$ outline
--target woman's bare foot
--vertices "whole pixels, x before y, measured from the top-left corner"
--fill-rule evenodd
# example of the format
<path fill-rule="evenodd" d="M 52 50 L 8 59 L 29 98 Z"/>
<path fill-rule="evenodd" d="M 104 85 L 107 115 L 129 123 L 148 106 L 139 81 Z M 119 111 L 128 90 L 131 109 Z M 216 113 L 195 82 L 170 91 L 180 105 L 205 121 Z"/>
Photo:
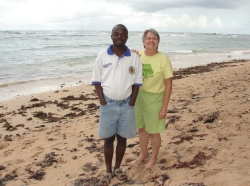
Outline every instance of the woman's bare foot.
<path fill-rule="evenodd" d="M 155 160 L 150 160 L 145 166 L 146 169 L 150 169 L 156 162 Z"/>
<path fill-rule="evenodd" d="M 145 158 L 140 156 L 141 157 L 139 157 L 136 159 L 130 162 L 129 165 L 132 165 L 143 162 Z"/>

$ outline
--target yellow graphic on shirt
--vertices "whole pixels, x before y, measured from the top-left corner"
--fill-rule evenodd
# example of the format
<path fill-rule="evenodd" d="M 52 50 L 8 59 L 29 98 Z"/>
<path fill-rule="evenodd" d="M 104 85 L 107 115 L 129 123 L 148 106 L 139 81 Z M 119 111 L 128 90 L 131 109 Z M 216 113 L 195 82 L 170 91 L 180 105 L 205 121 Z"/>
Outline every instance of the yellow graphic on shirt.
<path fill-rule="evenodd" d="M 153 77 L 154 72 L 152 68 L 151 64 L 143 64 L 143 78 L 147 79 L 149 77 Z"/>

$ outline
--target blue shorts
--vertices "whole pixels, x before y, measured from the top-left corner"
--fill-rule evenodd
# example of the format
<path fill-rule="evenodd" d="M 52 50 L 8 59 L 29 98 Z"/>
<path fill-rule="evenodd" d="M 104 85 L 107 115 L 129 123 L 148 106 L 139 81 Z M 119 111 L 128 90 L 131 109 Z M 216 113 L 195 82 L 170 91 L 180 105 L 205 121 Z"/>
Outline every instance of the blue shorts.
<path fill-rule="evenodd" d="M 124 138 L 131 138 L 135 136 L 137 132 L 136 128 L 135 119 L 135 115 L 134 106 L 129 106 L 130 97 L 124 100 L 116 101 L 118 100 L 113 100 L 109 98 L 104 95 L 104 97 L 107 103 L 106 105 L 100 105 L 100 114 L 99 125 L 98 134 L 100 138 L 108 138 L 113 136 L 113 135 L 117 133 L 119 135 Z"/>

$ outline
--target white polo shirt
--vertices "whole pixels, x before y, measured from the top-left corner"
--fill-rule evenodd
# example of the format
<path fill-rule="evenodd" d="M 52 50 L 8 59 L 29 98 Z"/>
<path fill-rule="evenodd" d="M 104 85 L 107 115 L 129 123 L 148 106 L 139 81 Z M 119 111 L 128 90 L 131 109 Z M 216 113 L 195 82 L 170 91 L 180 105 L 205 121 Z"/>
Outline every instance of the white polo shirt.
<path fill-rule="evenodd" d="M 113 53 L 112 48 L 113 44 L 107 49 L 103 50 L 99 52 L 95 61 L 93 73 L 92 78 L 92 85 L 101 84 L 103 89 L 103 93 L 108 97 L 114 100 L 123 100 L 127 98 L 131 95 L 132 91 L 132 85 L 138 86 L 142 86 L 142 64 L 138 55 L 131 52 L 129 48 L 126 45 L 126 50 L 124 54 L 120 57 L 117 56 Z"/>

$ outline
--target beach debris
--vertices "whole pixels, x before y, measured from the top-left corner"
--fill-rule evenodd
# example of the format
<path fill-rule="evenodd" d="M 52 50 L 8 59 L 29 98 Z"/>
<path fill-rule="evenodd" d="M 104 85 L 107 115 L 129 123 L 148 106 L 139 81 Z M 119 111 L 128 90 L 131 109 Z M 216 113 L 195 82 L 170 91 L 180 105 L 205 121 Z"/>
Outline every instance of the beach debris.
<path fill-rule="evenodd" d="M 6 167 L 2 165 L 0 165 L 0 170 L 5 170 Z"/>
<path fill-rule="evenodd" d="M 187 183 L 184 183 L 178 186 L 207 186 L 205 184 L 201 182 L 202 183 L 198 183 L 191 182 Z"/>
<path fill-rule="evenodd" d="M 6 131 L 12 131 L 14 130 L 10 130 L 14 128 L 15 127 L 7 122 L 2 126 L 6 128 Z"/>
<path fill-rule="evenodd" d="M 131 158 L 127 158 L 125 161 L 127 162 L 125 163 L 129 163 L 135 160 L 136 159 Z"/>
<path fill-rule="evenodd" d="M 71 157 L 73 158 L 71 159 L 76 160 L 78 157 L 76 155 Z"/>
<path fill-rule="evenodd" d="M 73 149 L 69 151 L 74 152 L 78 151 L 77 148 L 73 148 Z"/>
<path fill-rule="evenodd" d="M 68 109 L 69 107 L 69 103 L 64 104 L 66 103 L 63 101 L 59 103 L 57 102 L 59 101 L 54 101 L 54 105 L 55 104 L 59 107 L 63 109 Z"/>
<path fill-rule="evenodd" d="M 169 116 L 167 117 L 168 121 L 165 125 L 165 128 L 167 128 L 169 124 L 173 124 L 181 118 L 180 116 L 172 115 L 174 116 Z"/>
<path fill-rule="evenodd" d="M 127 180 L 120 184 L 116 184 L 116 185 L 124 185 L 124 184 L 127 184 L 127 185 L 134 185 L 135 184 L 135 181 L 131 179 Z M 125 183 L 123 184 L 123 183 Z"/>
<path fill-rule="evenodd" d="M 27 178 L 29 179 L 33 179 L 41 181 L 44 177 L 45 173 L 46 174 L 44 170 L 42 169 L 40 169 L 36 171 L 35 172 L 30 169 L 24 169 L 30 174 L 32 174 Z"/>
<path fill-rule="evenodd" d="M 199 151 L 201 152 L 199 152 L 194 156 L 192 160 L 188 161 L 180 162 L 182 161 L 178 160 L 178 163 L 176 163 L 168 167 L 161 166 L 161 170 L 169 170 L 175 168 L 177 169 L 182 168 L 188 168 L 193 169 L 199 166 L 203 166 L 207 160 L 211 159 L 216 153 L 216 150 L 211 148 L 212 149 L 208 149 L 210 152 L 210 154 L 206 155 L 205 152 Z"/>
<path fill-rule="evenodd" d="M 83 171 L 88 172 L 93 172 L 90 174 L 94 174 L 97 173 L 98 169 L 98 167 L 94 165 L 91 164 L 93 163 L 87 163 L 83 165 Z"/>
<path fill-rule="evenodd" d="M 164 184 L 166 181 L 167 180 L 171 178 L 166 174 L 161 174 L 163 175 L 156 175 L 154 176 L 150 179 L 149 180 L 150 182 L 154 182 L 156 186 L 157 185 L 164 185 Z"/>
<path fill-rule="evenodd" d="M 100 180 L 94 177 L 90 177 L 92 178 L 88 178 L 78 179 L 74 181 L 73 186 L 91 186 L 89 185 L 93 186 L 97 186 L 101 185 L 99 183 Z"/>
<path fill-rule="evenodd" d="M 205 118 L 204 124 L 207 123 L 211 123 L 219 116 L 219 112 L 214 112 L 210 114 L 209 114 L 206 119 Z"/>
<path fill-rule="evenodd" d="M 171 142 L 169 143 L 172 144 L 178 144 L 182 143 L 186 140 L 187 141 L 189 141 L 193 139 L 193 136 L 187 136 L 189 135 L 185 136 L 175 136 L 172 138 L 180 138 L 180 140 L 179 141 Z"/>
<path fill-rule="evenodd" d="M 224 122 L 221 120 L 220 120 L 216 123 L 221 124 Z"/>
<path fill-rule="evenodd" d="M 131 148 L 139 144 L 139 142 L 137 141 L 133 144 L 130 144 L 126 146 L 129 148 Z"/>
<path fill-rule="evenodd" d="M 22 124 L 18 124 L 14 127 L 24 127 L 26 125 Z"/>
<path fill-rule="evenodd" d="M 198 132 L 199 130 L 195 128 L 191 129 L 187 132 Z"/>
<path fill-rule="evenodd" d="M 40 101 L 38 98 L 33 98 L 29 101 L 33 102 Z"/>
<path fill-rule="evenodd" d="M 176 110 L 167 110 L 167 113 L 178 113 L 178 110 L 174 109 Z"/>
<path fill-rule="evenodd" d="M 66 139 L 67 137 L 65 133 L 63 135 L 63 139 Z"/>
<path fill-rule="evenodd" d="M 13 127 L 8 130 L 10 131 L 14 131 L 18 129 L 15 127 Z"/>
<path fill-rule="evenodd" d="M 164 158 L 162 158 L 158 163 L 160 164 L 167 163 L 167 160 Z"/>
<path fill-rule="evenodd" d="M 7 174 L 2 178 L 0 180 L 0 185 L 2 186 L 6 185 L 4 183 L 12 180 L 16 178 L 17 176 L 18 178 L 18 176 L 15 171 L 12 172 Z"/>
<path fill-rule="evenodd" d="M 87 136 L 86 139 L 83 140 L 86 141 L 90 143 L 94 142 L 95 140 L 95 139 Z"/>
<path fill-rule="evenodd" d="M 38 125 L 40 126 L 35 126 L 35 128 L 42 128 L 46 126 L 44 125 Z"/>
<path fill-rule="evenodd" d="M 89 147 L 84 148 L 87 149 L 90 153 L 97 152 L 103 152 L 103 148 L 101 147 L 97 147 L 95 143 L 94 143 Z"/>
<path fill-rule="evenodd" d="M 53 116 L 54 114 L 50 112 L 48 114 L 42 111 L 37 111 L 33 113 L 33 116 L 46 121 L 49 122 L 57 122 L 61 120 L 61 118 L 55 117 Z"/>
<path fill-rule="evenodd" d="M 205 65 L 195 66 L 193 67 L 181 68 L 177 71 L 174 71 L 174 75 L 173 79 L 181 79 L 191 75 L 200 74 L 205 73 L 203 72 L 208 72 L 212 71 L 216 68 L 217 69 L 226 67 L 231 66 L 229 65 L 238 61 L 242 62 L 246 62 L 248 60 L 231 60 L 233 61 L 223 62 L 215 62 Z"/>
<path fill-rule="evenodd" d="M 48 154 L 45 154 L 45 156 L 44 160 L 43 160 L 40 162 L 36 163 L 36 166 L 39 166 L 43 168 L 45 167 L 49 167 L 50 166 L 54 164 L 52 163 L 57 163 L 57 161 L 54 157 L 58 155 L 54 153 L 56 152 L 52 152 Z"/>
<path fill-rule="evenodd" d="M 63 100 L 67 101 L 80 100 L 86 101 L 90 99 L 89 98 L 83 95 L 81 95 L 78 97 L 72 96 L 74 95 L 69 95 L 69 96 L 61 98 Z"/>
<path fill-rule="evenodd" d="M 96 114 L 96 111 L 101 107 L 99 106 L 94 103 L 89 103 L 91 104 L 85 104 L 87 107 L 88 112 L 93 115 L 94 114 Z"/>
<path fill-rule="evenodd" d="M 12 136 L 13 135 L 5 135 L 4 140 L 5 141 L 13 141 Z"/>
<path fill-rule="evenodd" d="M 70 119 L 74 119 L 73 118 L 81 116 L 86 115 L 86 112 L 83 110 L 82 109 L 79 113 L 71 112 L 63 116 L 63 119 L 65 117 L 69 117 Z"/>
<path fill-rule="evenodd" d="M 32 119 L 32 117 L 30 117 L 26 119 L 28 120 L 26 121 L 31 121 Z"/>
<path fill-rule="evenodd" d="M 222 138 L 218 138 L 218 141 L 222 141 L 223 140 L 227 141 L 229 140 L 225 137 L 220 137 Z"/>
<path fill-rule="evenodd" d="M 29 106 L 22 105 L 21 107 L 22 108 L 18 109 L 20 113 L 20 110 L 23 111 L 27 111 L 25 110 L 37 107 L 44 107 L 45 108 L 47 104 L 52 104 L 52 101 L 49 101 L 45 102 L 43 101 L 39 103 L 35 103 Z M 27 112 L 22 112 L 25 113 Z"/>
<path fill-rule="evenodd" d="M 220 112 L 218 111 L 213 112 L 211 113 L 198 116 L 198 117 L 197 119 L 193 119 L 192 122 L 195 123 L 199 122 L 204 121 L 204 125 L 206 123 L 213 123 L 215 119 L 217 119 L 219 115 Z"/>

